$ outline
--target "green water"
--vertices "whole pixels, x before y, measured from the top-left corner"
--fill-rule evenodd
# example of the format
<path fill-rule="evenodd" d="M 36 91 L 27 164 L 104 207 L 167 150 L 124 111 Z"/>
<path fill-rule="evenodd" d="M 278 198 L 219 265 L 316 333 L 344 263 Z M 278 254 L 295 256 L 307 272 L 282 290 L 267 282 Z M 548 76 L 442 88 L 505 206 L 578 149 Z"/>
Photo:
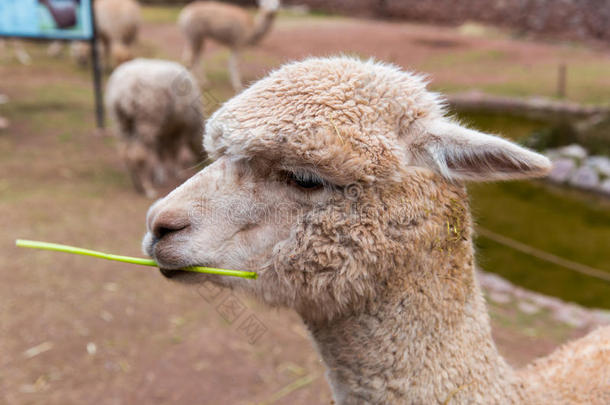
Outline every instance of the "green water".
<path fill-rule="evenodd" d="M 532 135 L 532 133 L 542 131 L 548 128 L 548 124 L 542 121 L 534 120 L 507 115 L 478 113 L 460 113 L 458 116 L 462 123 L 481 131 L 498 135 L 518 141 L 520 141 Z"/>
<path fill-rule="evenodd" d="M 575 262 L 581 263 L 610 273 L 610 200 L 581 192 L 552 187 L 540 182 L 519 181 L 479 184 L 471 184 L 469 188 L 473 213 L 476 223 L 480 226 L 536 248 Z M 476 241 L 478 263 L 481 268 L 498 274 L 523 287 L 591 307 L 610 308 L 610 283 L 543 261 L 480 236 Z M 505 137 L 521 141 L 533 132 L 546 128 L 544 123 L 511 117 L 492 116 L 470 114 L 460 118 L 475 128 L 504 135 Z"/>

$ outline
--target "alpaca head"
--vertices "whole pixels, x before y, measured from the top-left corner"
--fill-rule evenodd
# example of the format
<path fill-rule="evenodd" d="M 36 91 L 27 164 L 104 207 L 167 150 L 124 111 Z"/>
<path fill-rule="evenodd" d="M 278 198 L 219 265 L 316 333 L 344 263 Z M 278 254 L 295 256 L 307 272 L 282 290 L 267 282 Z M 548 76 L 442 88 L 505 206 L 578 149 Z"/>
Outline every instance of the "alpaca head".
<path fill-rule="evenodd" d="M 280 9 L 280 0 L 259 0 L 258 3 L 260 9 L 271 12 L 274 12 Z"/>
<path fill-rule="evenodd" d="M 445 116 L 440 97 L 427 91 L 422 78 L 388 65 L 340 57 L 327 59 L 311 59 L 284 66 L 226 103 L 208 120 L 204 145 L 214 162 L 150 208 L 147 220 L 148 232 L 143 241 L 144 250 L 157 260 L 165 276 L 186 283 L 212 282 L 251 293 L 268 304 L 293 308 L 310 322 L 323 322 L 370 304 L 400 271 L 423 271 L 417 265 L 417 256 L 433 251 L 440 255 L 470 248 L 468 215 L 462 181 L 522 178 L 544 175 L 550 165 L 546 158 L 500 138 L 466 129 Z M 260 277 L 254 281 L 173 271 L 188 264 L 256 271 Z"/>
<path fill-rule="evenodd" d="M 119 42 L 113 42 L 111 45 L 111 60 L 114 67 L 116 67 L 134 58 L 131 51 L 128 47 L 123 44 Z"/>

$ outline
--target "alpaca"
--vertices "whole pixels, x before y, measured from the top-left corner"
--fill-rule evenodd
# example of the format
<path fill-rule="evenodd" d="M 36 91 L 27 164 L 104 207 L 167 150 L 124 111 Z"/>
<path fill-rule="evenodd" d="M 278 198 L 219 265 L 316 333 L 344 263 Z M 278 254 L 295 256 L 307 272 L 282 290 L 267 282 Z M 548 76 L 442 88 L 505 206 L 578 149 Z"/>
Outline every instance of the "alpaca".
<path fill-rule="evenodd" d="M 177 63 L 160 60 L 137 59 L 120 65 L 109 78 L 106 93 L 106 104 L 116 126 L 116 130 L 121 140 L 121 154 L 127 165 L 136 189 L 151 198 L 156 195 L 155 186 L 164 184 L 173 180 L 184 180 L 181 176 L 191 166 L 202 158 L 202 147 L 200 141 L 203 130 L 203 117 L 200 93 L 196 82 L 187 69 Z"/>
<path fill-rule="evenodd" d="M 143 250 L 157 261 L 163 275 L 175 281 L 195 285 L 209 282 L 248 293 L 270 306 L 292 308 L 302 317 L 328 370 L 327 377 L 337 404 L 610 404 L 610 328 L 600 329 L 522 370 L 514 370 L 502 359 L 492 340 L 486 305 L 475 274 L 471 219 L 464 182 L 531 178 L 545 175 L 551 166 L 547 158 L 498 137 L 465 128 L 447 116 L 441 96 L 427 91 L 422 77 L 379 62 L 338 57 L 309 59 L 285 65 L 224 104 L 206 123 L 205 149 L 215 161 L 149 209 Z M 256 281 L 178 271 L 189 264 L 257 271 L 259 277 Z"/>
<path fill-rule="evenodd" d="M 259 0 L 259 12 L 254 18 L 245 10 L 237 6 L 210 1 L 196 1 L 186 6 L 179 15 L 178 24 L 186 37 L 188 42 L 185 54 L 187 65 L 193 70 L 199 67 L 206 38 L 210 38 L 230 48 L 229 68 L 231 83 L 235 91 L 241 91 L 242 85 L 238 65 L 239 53 L 243 47 L 257 44 L 269 32 L 280 5 L 279 0 Z M 205 82 L 205 72 L 202 78 Z"/>
<path fill-rule="evenodd" d="M 136 40 L 140 22 L 140 7 L 137 1 L 133 0 L 97 0 L 94 2 L 95 14 L 95 21 L 97 30 L 105 55 L 107 68 L 114 67 L 133 58 L 132 47 Z"/>

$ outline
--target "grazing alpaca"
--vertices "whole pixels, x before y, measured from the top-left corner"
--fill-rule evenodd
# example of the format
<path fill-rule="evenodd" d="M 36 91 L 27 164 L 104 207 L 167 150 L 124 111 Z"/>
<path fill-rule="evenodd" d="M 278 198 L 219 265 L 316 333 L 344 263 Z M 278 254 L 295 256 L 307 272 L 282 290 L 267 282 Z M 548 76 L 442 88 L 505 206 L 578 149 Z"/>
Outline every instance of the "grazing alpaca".
<path fill-rule="evenodd" d="M 150 208 L 147 219 L 148 232 L 143 241 L 143 249 L 156 260 L 166 278 L 192 284 L 211 282 L 246 292 L 272 306 L 293 308 L 301 315 L 328 369 L 328 376 L 337 404 L 609 404 L 610 395 L 610 328 L 601 329 L 522 370 L 513 370 L 499 354 L 492 340 L 487 310 L 475 273 L 471 220 L 464 181 L 482 181 L 538 177 L 549 171 L 548 159 L 500 138 L 464 128 L 445 116 L 442 99 L 426 90 L 421 78 L 390 65 L 343 58 L 311 59 L 284 66 L 229 101 L 212 116 L 206 125 L 205 148 L 216 161 Z M 175 270 L 192 264 L 256 271 L 260 277 L 255 281 L 197 274 Z"/>
<path fill-rule="evenodd" d="M 155 186 L 161 186 L 171 181 L 184 180 L 185 171 L 202 159 L 201 135 L 203 131 L 203 118 L 200 93 L 196 82 L 187 69 L 177 63 L 160 60 L 137 59 L 120 65 L 109 78 L 106 93 L 106 104 L 116 126 L 116 130 L 121 140 L 121 154 L 127 165 L 136 189 L 151 198 L 156 195 Z"/>
<path fill-rule="evenodd" d="M 94 2 L 97 30 L 105 55 L 107 68 L 119 65 L 124 62 L 132 59 L 133 53 L 131 47 L 136 42 L 140 21 L 140 7 L 137 1 L 133 0 L 97 0 Z"/>
<path fill-rule="evenodd" d="M 241 90 L 242 86 L 238 65 L 238 59 L 240 50 L 245 47 L 257 44 L 270 30 L 280 4 L 279 0 L 259 0 L 259 13 L 254 18 L 245 10 L 237 6 L 210 1 L 196 1 L 186 6 L 180 14 L 178 24 L 187 39 L 186 57 L 187 63 L 191 70 L 195 70 L 199 65 L 205 42 L 208 38 L 215 40 L 231 49 L 229 64 L 230 77 L 233 88 L 237 91 Z M 205 72 L 203 77 L 205 81 Z"/>

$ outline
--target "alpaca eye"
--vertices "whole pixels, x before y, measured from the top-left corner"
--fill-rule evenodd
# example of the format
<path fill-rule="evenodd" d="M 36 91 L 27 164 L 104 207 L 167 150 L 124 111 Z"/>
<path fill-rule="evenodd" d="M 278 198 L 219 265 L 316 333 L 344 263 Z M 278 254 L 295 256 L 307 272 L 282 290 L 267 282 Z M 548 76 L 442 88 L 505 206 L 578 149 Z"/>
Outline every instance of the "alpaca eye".
<path fill-rule="evenodd" d="M 324 181 L 316 176 L 312 174 L 308 173 L 288 173 L 288 183 L 293 186 L 309 191 L 318 190 L 324 186 Z"/>

